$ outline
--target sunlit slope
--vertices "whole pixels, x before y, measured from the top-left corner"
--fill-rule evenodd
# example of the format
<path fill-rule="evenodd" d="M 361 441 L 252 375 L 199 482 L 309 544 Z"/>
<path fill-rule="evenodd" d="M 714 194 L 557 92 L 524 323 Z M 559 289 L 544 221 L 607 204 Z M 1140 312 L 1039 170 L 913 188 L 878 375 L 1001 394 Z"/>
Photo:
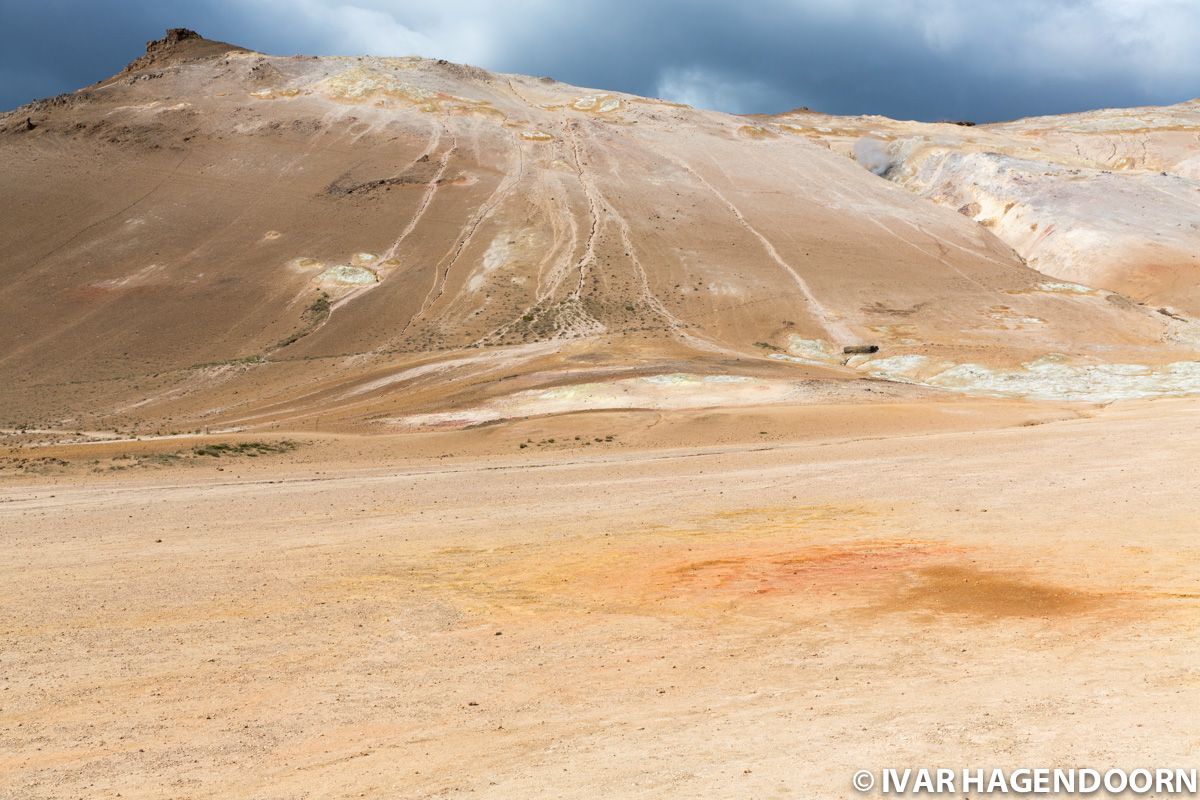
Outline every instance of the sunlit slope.
<path fill-rule="evenodd" d="M 1069 359 L 1173 363 L 1191 357 L 1190 324 L 1106 292 L 1068 289 L 1033 270 L 986 226 L 874 175 L 796 127 L 424 59 L 270 57 L 176 32 L 121 74 L 69 96 L 19 109 L 0 119 L 0 314 L 0 371 L 6 424 L 155 424 L 164 426 L 306 424 L 320 414 L 354 423 L 465 409 L 559 386 L 685 375 L 782 382 L 818 378 L 835 383 L 894 373 L 871 363 L 898 358 L 1009 369 L 1055 353 Z M 603 405 L 600 389 L 557 411 Z M 847 359 L 843 348 L 866 345 L 880 351 Z"/>
<path fill-rule="evenodd" d="M 1040 271 L 1059 278 L 1121 292 L 1136 300 L 1192 315 L 1200 314 L 1200 103 L 1194 101 L 1167 107 L 1114 109 L 973 127 L 902 122 L 876 117 L 838 118 L 797 112 L 774 119 L 777 123 L 817 139 L 914 192 L 958 211 L 987 227 Z"/>

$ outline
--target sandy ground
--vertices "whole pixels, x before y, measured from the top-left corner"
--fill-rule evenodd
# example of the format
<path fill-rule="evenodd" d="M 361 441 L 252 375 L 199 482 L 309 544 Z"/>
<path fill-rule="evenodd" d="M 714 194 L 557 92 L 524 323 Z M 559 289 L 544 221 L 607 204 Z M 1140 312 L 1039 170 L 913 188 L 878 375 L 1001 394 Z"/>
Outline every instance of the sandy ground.
<path fill-rule="evenodd" d="M 1190 766 L 1200 744 L 1196 524 L 1200 402 L 1166 400 L 1097 410 L 978 401 L 926 405 L 567 416 L 451 433 L 383 437 L 309 436 L 291 453 L 111 470 L 75 461 L 180 446 L 172 441 L 59 447 L 69 466 L 56 473 L 14 475 L 0 482 L 0 798 L 38 798 L 845 797 L 854 769 L 890 766 Z"/>

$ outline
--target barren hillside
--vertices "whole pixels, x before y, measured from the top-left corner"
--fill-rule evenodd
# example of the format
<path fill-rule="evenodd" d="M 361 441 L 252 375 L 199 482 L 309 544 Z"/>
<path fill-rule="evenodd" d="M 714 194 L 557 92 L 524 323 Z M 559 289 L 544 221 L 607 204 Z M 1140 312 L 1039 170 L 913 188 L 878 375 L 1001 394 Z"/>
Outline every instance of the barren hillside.
<path fill-rule="evenodd" d="M 973 128 L 795 114 L 753 119 L 420 58 L 274 57 L 172 31 L 120 74 L 81 90 L 0 116 L 0 407 L 5 427 L 160 430 L 324 424 L 391 431 L 590 408 L 657 408 L 858 400 L 942 390 L 1093 400 L 1192 392 L 1200 388 L 1194 244 L 1198 237 L 1195 105 Z"/>

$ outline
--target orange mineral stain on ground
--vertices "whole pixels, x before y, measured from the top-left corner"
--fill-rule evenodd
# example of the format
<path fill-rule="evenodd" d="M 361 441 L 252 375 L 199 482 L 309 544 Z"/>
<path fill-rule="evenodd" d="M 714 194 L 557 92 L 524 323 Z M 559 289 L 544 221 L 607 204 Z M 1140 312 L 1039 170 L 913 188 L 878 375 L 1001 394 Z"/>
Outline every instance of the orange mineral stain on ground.
<path fill-rule="evenodd" d="M 862 763 L 1016 763 L 1185 761 L 1200 743 L 1192 718 L 1200 693 L 1193 453 L 1200 453 L 1200 410 L 1192 400 L 1090 410 L 1088 416 L 1008 403 L 883 410 L 742 411 L 572 415 L 444 433 L 381 437 L 294 435 L 296 448 L 236 449 L 236 437 L 214 458 L 215 438 L 98 442 L 30 446 L 0 485 L 0 522 L 7 550 L 0 571 L 2 785 L 24 800 L 65 795 L 159 798 L 165 785 L 177 796 L 478 797 L 838 797 Z M 1169 431 L 1174 455 L 1145 447 Z"/>
<path fill-rule="evenodd" d="M 581 540 L 572 536 L 556 542 L 479 550 L 466 547 L 443 548 L 430 562 L 350 578 L 329 588 L 361 595 L 413 586 L 437 594 L 469 615 L 526 619 L 593 613 L 700 617 L 712 620 L 853 612 L 865 618 L 897 614 L 954 618 L 972 624 L 1017 619 L 1062 620 L 1100 614 L 1114 620 L 1139 596 L 1146 600 L 1154 593 L 1074 588 L 990 563 L 1008 558 L 993 548 L 970 548 L 935 539 L 881 538 L 875 534 L 894 526 L 897 509 L 884 512 L 860 506 L 798 508 L 745 508 L 692 519 L 686 527 L 647 527 Z"/>
<path fill-rule="evenodd" d="M 852 606 L 866 602 L 898 584 L 910 570 L 953 557 L 956 549 L 941 543 L 910 540 L 860 539 L 818 544 L 790 544 L 789 539 L 810 539 L 786 535 L 767 539 L 720 542 L 680 542 L 655 550 L 636 551 L 624 554 L 594 580 L 595 589 L 614 608 L 634 601 L 640 609 L 654 609 L 657 613 L 715 615 L 770 615 L 782 605 L 799 603 L 810 609 Z"/>

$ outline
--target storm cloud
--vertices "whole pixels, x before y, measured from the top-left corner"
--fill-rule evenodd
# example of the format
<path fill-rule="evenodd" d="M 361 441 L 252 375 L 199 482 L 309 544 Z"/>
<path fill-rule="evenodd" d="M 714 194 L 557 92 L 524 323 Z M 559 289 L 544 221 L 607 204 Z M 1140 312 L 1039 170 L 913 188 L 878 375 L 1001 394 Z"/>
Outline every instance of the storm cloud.
<path fill-rule="evenodd" d="M 77 2 L 0 0 L 0 107 L 9 108 L 38 97 L 71 90 L 115 73 L 167 27 L 192 27 L 207 36 L 270 53 L 421 55 L 475 64 L 493 70 L 550 76 L 584 86 L 633 92 L 731 112 L 777 112 L 800 106 L 841 114 L 871 113 L 910 119 L 962 119 L 988 121 L 1109 106 L 1174 103 L 1200 94 L 1200 3 L 1184 0 L 762 0 L 738 3 L 709 0 L 514 0 L 507 2 L 472 0 L 185 0 L 169 3 L 136 0 Z"/>

